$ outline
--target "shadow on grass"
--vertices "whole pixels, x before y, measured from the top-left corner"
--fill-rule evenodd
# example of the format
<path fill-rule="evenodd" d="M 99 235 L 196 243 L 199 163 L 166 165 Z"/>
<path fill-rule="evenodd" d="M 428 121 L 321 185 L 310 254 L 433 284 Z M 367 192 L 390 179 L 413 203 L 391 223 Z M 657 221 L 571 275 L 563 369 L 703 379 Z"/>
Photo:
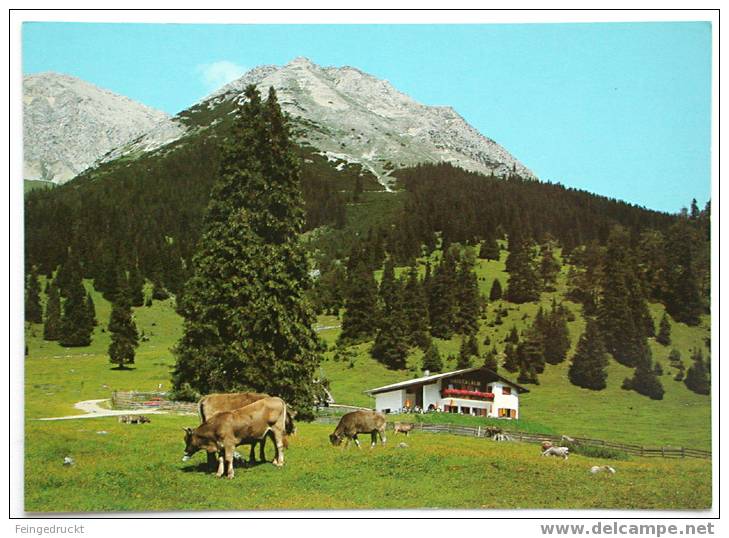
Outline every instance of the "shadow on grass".
<path fill-rule="evenodd" d="M 123 366 L 115 366 L 117 367 L 112 367 L 111 370 L 118 371 L 134 371 L 137 369 L 135 368 Z"/>
<path fill-rule="evenodd" d="M 217 470 L 217 464 L 214 466 L 210 466 L 205 462 L 201 462 L 194 465 L 188 465 L 182 468 L 181 470 L 186 473 L 194 473 L 194 472 L 206 474 L 212 474 L 214 475 Z M 273 464 L 269 461 L 258 461 L 250 463 L 239 459 L 234 459 L 234 469 L 250 469 L 267 464 L 269 465 Z"/>

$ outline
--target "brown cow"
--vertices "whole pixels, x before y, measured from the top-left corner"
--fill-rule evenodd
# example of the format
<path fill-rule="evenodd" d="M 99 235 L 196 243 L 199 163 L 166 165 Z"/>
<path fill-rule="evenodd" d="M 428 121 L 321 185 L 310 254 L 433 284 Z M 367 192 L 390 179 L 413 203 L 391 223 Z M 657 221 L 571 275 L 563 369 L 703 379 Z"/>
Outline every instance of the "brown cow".
<path fill-rule="evenodd" d="M 338 447 L 345 436 L 347 440 L 344 446 L 348 446 L 350 440 L 354 440 L 359 449 L 361 447 L 357 435 L 360 433 L 371 433 L 371 448 L 375 446 L 378 434 L 382 444 L 386 444 L 386 438 L 384 434 L 386 427 L 386 419 L 384 415 L 376 411 L 364 410 L 358 410 L 344 415 L 339 422 L 334 432 L 329 436 L 332 444 Z"/>
<path fill-rule="evenodd" d="M 405 422 L 406 423 L 396 422 L 394 425 L 394 434 L 403 433 L 408 437 L 410 432 L 414 429 L 414 424 Z"/>
<path fill-rule="evenodd" d="M 264 439 L 270 432 L 275 440 L 276 454 L 273 464 L 277 466 L 283 466 L 284 460 L 283 451 L 286 441 L 286 425 L 287 405 L 281 398 L 269 397 L 254 402 L 244 407 L 231 411 L 223 411 L 215 414 L 194 430 L 190 428 L 185 428 L 185 455 L 182 461 L 186 461 L 197 451 L 204 450 L 209 454 L 218 453 L 218 462 L 217 477 L 223 476 L 227 464 L 227 477 L 232 479 L 234 475 L 233 462 L 235 447 L 242 444 L 250 444 Z"/>
<path fill-rule="evenodd" d="M 198 403 L 198 410 L 201 421 L 201 424 L 219 412 L 235 410 L 254 402 L 271 396 L 265 393 L 245 392 L 238 393 L 220 393 L 210 394 L 202 397 Z M 295 413 L 292 409 L 287 409 L 286 422 L 286 433 L 289 435 L 295 433 L 295 426 L 293 420 Z M 265 453 L 265 438 L 260 441 L 260 446 L 259 455 L 262 462 L 266 462 Z M 255 463 L 255 449 L 256 441 L 251 446 L 249 457 L 249 461 L 251 464 Z M 216 462 L 214 455 L 208 454 L 208 465 L 212 467 Z"/>

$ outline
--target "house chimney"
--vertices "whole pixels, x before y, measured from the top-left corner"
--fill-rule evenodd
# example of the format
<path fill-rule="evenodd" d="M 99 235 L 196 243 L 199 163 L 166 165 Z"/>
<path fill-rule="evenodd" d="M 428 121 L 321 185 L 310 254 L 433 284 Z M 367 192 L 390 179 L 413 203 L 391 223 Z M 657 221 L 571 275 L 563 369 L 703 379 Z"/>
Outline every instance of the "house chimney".
<path fill-rule="evenodd" d="M 428 377 L 430 375 L 430 371 L 427 369 L 423 371 L 423 373 L 424 377 Z"/>

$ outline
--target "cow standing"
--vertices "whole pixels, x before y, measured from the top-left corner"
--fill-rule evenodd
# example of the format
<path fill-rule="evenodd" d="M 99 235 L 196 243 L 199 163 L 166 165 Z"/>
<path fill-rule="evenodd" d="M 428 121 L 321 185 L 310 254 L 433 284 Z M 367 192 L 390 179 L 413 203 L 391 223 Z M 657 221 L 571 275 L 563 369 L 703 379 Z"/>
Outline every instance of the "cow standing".
<path fill-rule="evenodd" d="M 339 446 L 343 438 L 347 439 L 345 447 L 349 445 L 350 439 L 354 441 L 358 448 L 361 448 L 357 435 L 360 433 L 371 433 L 371 448 L 375 447 L 378 434 L 382 444 L 386 444 L 386 438 L 384 434 L 387 422 L 385 416 L 379 412 L 367 410 L 358 410 L 344 415 L 340 420 L 335 430 L 330 436 L 330 442 L 335 446 Z"/>
<path fill-rule="evenodd" d="M 202 424 L 219 412 L 232 411 L 246 406 L 256 401 L 270 397 L 267 393 L 246 392 L 238 393 L 217 393 L 204 396 L 198 403 L 198 411 Z M 295 426 L 293 421 L 294 411 L 287 408 L 286 421 L 286 431 L 287 435 L 295 434 Z M 260 442 L 260 447 L 259 454 L 261 462 L 265 462 L 265 437 Z M 255 463 L 255 446 L 258 441 L 251 443 L 249 458 L 249 463 Z M 212 468 L 216 463 L 216 455 L 208 453 L 208 465 Z"/>
<path fill-rule="evenodd" d="M 227 465 L 227 477 L 231 480 L 234 476 L 233 459 L 236 446 L 243 444 L 252 444 L 265 438 L 270 433 L 275 440 L 276 454 L 272 464 L 283 467 L 284 461 L 283 449 L 286 445 L 286 427 L 287 405 L 282 399 L 275 397 L 268 397 L 256 401 L 244 407 L 231 411 L 223 411 L 215 414 L 195 429 L 185 428 L 185 455 L 182 461 L 186 461 L 199 450 L 205 450 L 209 455 L 217 453 L 218 467 L 216 475 L 221 478 Z"/>

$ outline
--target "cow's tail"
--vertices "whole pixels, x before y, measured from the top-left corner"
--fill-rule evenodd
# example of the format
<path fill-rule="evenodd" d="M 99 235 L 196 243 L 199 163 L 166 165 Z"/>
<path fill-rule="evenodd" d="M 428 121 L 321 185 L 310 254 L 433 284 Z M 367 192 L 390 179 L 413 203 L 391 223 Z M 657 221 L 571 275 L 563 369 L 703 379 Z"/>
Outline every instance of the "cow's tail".
<path fill-rule="evenodd" d="M 201 423 L 205 423 L 206 419 L 204 411 L 204 407 L 205 397 L 202 397 L 198 403 L 198 412 Z"/>

